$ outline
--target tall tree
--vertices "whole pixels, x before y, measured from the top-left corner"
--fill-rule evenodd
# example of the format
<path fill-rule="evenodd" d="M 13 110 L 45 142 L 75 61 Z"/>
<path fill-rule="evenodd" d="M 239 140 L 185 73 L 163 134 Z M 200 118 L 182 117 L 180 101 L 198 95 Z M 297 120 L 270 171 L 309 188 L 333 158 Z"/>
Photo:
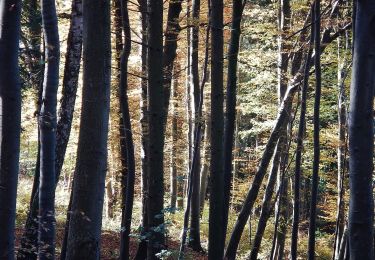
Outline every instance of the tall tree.
<path fill-rule="evenodd" d="M 77 160 L 72 193 L 72 202 L 66 259 L 99 259 L 100 236 L 104 193 L 104 185 L 107 168 L 107 148 L 108 128 L 109 110 L 110 70 L 110 9 L 108 0 L 97 2 L 83 0 L 83 84 L 81 120 L 77 156 Z"/>
<path fill-rule="evenodd" d="M 223 158 L 224 117 L 223 104 L 224 100 L 223 89 L 223 0 L 211 1 L 211 4 L 211 42 L 211 170 L 210 178 L 211 182 L 210 204 L 209 217 L 209 235 L 208 258 L 211 260 L 222 259 L 224 246 L 225 242 L 219 234 L 223 234 L 224 223 L 223 212 L 224 171 Z"/>
<path fill-rule="evenodd" d="M 147 206 L 148 224 L 150 235 L 147 250 L 147 259 L 156 259 L 156 253 L 159 253 L 164 244 L 164 225 L 163 202 L 164 197 L 163 168 L 164 127 L 164 109 L 160 104 L 164 103 L 163 75 L 163 0 L 148 0 L 147 33 L 148 37 L 147 42 L 148 49 L 147 62 L 147 74 L 148 78 L 147 93 L 147 111 L 149 115 L 147 116 L 149 130 L 147 170 L 148 184 L 148 197 Z"/>
<path fill-rule="evenodd" d="M 242 16 L 244 7 L 246 3 L 246 0 L 233 0 L 232 11 L 232 15 L 231 36 L 229 44 L 228 55 L 227 87 L 226 96 L 226 113 L 224 131 L 224 198 L 223 205 L 224 209 L 223 213 L 224 223 L 224 230 L 222 239 L 225 241 L 227 230 L 230 195 L 232 175 L 233 147 L 235 125 L 236 113 L 237 70 L 238 56 L 240 41 Z"/>
<path fill-rule="evenodd" d="M 192 145 L 193 154 L 190 171 L 194 171 L 192 174 L 191 182 L 189 182 L 189 186 L 191 186 L 190 222 L 189 245 L 194 251 L 201 251 L 200 236 L 200 208 L 199 204 L 200 180 L 198 175 L 201 167 L 200 148 L 200 139 L 198 143 L 196 140 L 201 133 L 197 133 L 199 126 L 201 129 L 199 114 L 200 114 L 199 107 L 201 99 L 201 93 L 199 81 L 199 27 L 201 3 L 201 0 L 192 0 L 192 26 L 190 32 L 190 52 L 189 50 L 191 64 L 189 77 L 190 83 L 190 99 L 192 102 L 192 107 L 191 119 L 193 122 L 192 126 L 193 136 L 193 147 Z"/>
<path fill-rule="evenodd" d="M 312 50 L 314 35 L 314 31 L 312 28 L 309 46 L 309 50 L 306 58 L 304 76 L 304 80 L 301 93 L 299 126 L 298 130 L 297 141 L 295 165 L 294 182 L 294 194 L 293 217 L 292 233 L 291 244 L 291 259 L 296 260 L 297 258 L 298 234 L 299 228 L 300 206 L 300 194 L 301 172 L 302 159 L 303 147 L 303 143 L 305 131 L 306 119 L 307 99 L 308 83 L 309 85 L 310 68 L 309 64 L 311 63 Z"/>
<path fill-rule="evenodd" d="M 121 55 L 120 72 L 120 82 L 119 91 L 121 115 L 122 124 L 120 124 L 123 128 L 123 134 L 126 152 L 126 158 L 121 158 L 124 163 L 122 171 L 122 218 L 120 259 L 129 259 L 129 244 L 132 215 L 134 196 L 135 172 L 134 144 L 133 140 L 128 98 L 128 80 L 127 76 L 128 72 L 128 62 L 131 51 L 131 34 L 129 17 L 128 4 L 128 0 L 122 0 L 121 5 L 122 25 L 124 33 L 124 41 L 123 50 Z"/>
<path fill-rule="evenodd" d="M 17 0 L 4 0 L 0 5 L 0 84 L 1 106 L 0 113 L 1 117 L 0 126 L 0 158 L 1 162 L 0 167 L 0 227 L 1 232 L 0 241 L 0 259 L 14 260 L 14 241 L 15 237 L 14 233 L 17 190 L 17 185 L 19 166 L 20 140 L 21 118 L 21 97 L 19 75 L 18 55 L 20 32 L 20 21 L 21 1 Z"/>
<path fill-rule="evenodd" d="M 350 259 L 354 260 L 365 259 L 374 259 L 373 234 L 373 215 L 374 217 L 373 186 L 372 178 L 373 170 L 373 152 L 374 148 L 373 141 L 373 97 L 375 81 L 374 73 L 375 69 L 375 2 L 370 0 L 356 1 L 357 7 L 355 18 L 354 49 L 352 79 L 350 99 L 349 130 L 349 174 L 350 194 L 349 217 L 349 237 Z"/>
<path fill-rule="evenodd" d="M 39 246 L 38 255 L 38 259 L 48 259 L 54 256 L 55 252 L 55 220 L 54 215 L 56 168 L 55 169 L 56 147 L 56 117 L 57 95 L 59 80 L 59 71 L 60 49 L 56 8 L 54 0 L 42 0 L 41 5 L 45 52 L 45 60 L 46 64 L 45 68 L 41 106 L 39 117 L 40 145 L 40 171 L 39 194 L 39 208 L 38 219 L 39 223 L 38 234 L 38 242 Z"/>
<path fill-rule="evenodd" d="M 315 57 L 314 61 L 315 73 L 315 82 L 316 86 L 315 89 L 314 112 L 314 127 L 313 140 L 314 144 L 313 171 L 312 176 L 311 199 L 310 213 L 309 232 L 308 255 L 309 260 L 315 259 L 315 242 L 316 220 L 316 214 L 318 191 L 319 174 L 320 154 L 320 110 L 321 88 L 321 72 L 320 55 L 321 31 L 320 33 L 321 25 L 321 21 L 320 0 L 315 0 L 314 9 L 314 15 L 312 15 L 314 24 L 314 41 Z"/>
<path fill-rule="evenodd" d="M 140 87 L 141 91 L 140 100 L 140 116 L 141 138 L 141 169 L 142 203 L 142 207 L 141 230 L 142 235 L 146 234 L 148 225 L 147 206 L 147 199 L 148 179 L 147 172 L 148 148 L 147 142 L 149 137 L 147 114 L 147 55 L 148 51 L 147 44 L 147 0 L 138 0 L 139 10 L 140 25 L 141 45 L 139 52 L 141 59 L 141 70 Z M 138 247 L 137 253 L 134 259 L 145 259 L 147 254 L 147 243 L 146 239 L 142 239 Z"/>

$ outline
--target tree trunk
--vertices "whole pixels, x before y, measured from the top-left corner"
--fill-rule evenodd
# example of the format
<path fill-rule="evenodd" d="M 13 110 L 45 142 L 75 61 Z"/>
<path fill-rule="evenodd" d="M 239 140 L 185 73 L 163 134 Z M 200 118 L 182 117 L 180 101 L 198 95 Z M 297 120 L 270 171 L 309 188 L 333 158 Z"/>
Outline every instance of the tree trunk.
<path fill-rule="evenodd" d="M 20 32 L 20 23 L 21 1 L 15 0 L 6 0 L 1 3 L 0 12 L 0 80 L 1 106 L 0 112 L 1 116 L 0 130 L 1 134 L 0 145 L 0 157 L 1 161 L 0 170 L 0 228 L 1 232 L 0 241 L 0 259 L 13 260 L 15 255 L 14 248 L 14 242 L 15 236 L 14 232 L 16 213 L 17 181 L 18 181 L 20 145 L 21 115 L 21 97 L 19 76 L 18 55 Z"/>
<path fill-rule="evenodd" d="M 241 27 L 241 23 L 244 5 L 247 1 L 239 0 L 233 0 L 232 15 L 231 35 L 227 57 L 228 57 L 227 85 L 226 98 L 226 114 L 224 130 L 224 189 L 223 212 L 224 225 L 222 238 L 225 242 L 227 231 L 228 219 L 230 195 L 232 175 L 233 147 L 236 113 L 236 102 L 237 80 L 237 69 L 238 55 L 240 43 Z"/>
<path fill-rule="evenodd" d="M 148 199 L 147 204 L 149 232 L 150 234 L 147 251 L 147 259 L 157 259 L 155 254 L 160 252 L 164 246 L 164 217 L 163 210 L 164 184 L 163 175 L 164 177 L 163 160 L 164 134 L 164 109 L 160 104 L 164 104 L 164 91 L 162 83 L 163 79 L 163 0 L 148 0 L 148 14 L 147 18 L 148 26 L 147 31 L 148 39 L 147 44 L 148 48 L 147 65 L 148 82 L 147 89 L 147 100 L 149 136 L 148 145 L 149 153 L 147 163 L 148 189 Z"/>
<path fill-rule="evenodd" d="M 81 58 L 82 48 L 82 0 L 73 0 L 72 5 L 71 18 L 69 32 L 67 42 L 67 50 L 65 58 L 65 64 L 62 91 L 62 97 L 60 100 L 60 104 L 61 104 L 58 115 L 58 119 L 56 135 L 56 183 L 61 173 L 71 130 L 77 92 Z"/>
<path fill-rule="evenodd" d="M 273 194 L 279 168 L 280 160 L 280 152 L 282 146 L 278 145 L 275 150 L 272 168 L 270 172 L 266 190 L 263 198 L 261 215 L 260 216 L 256 232 L 252 246 L 250 258 L 252 260 L 257 260 L 258 252 L 259 252 L 263 236 L 266 226 L 268 220 L 270 216 L 273 204 L 272 199 Z"/>
<path fill-rule="evenodd" d="M 205 203 L 207 187 L 208 185 L 208 177 L 210 161 L 210 139 L 209 141 L 211 134 L 211 118 L 209 114 L 209 111 L 206 111 L 206 117 L 204 131 L 204 141 L 203 158 L 200 176 L 201 179 L 200 184 L 200 209 L 201 215 L 203 212 Z"/>
<path fill-rule="evenodd" d="M 309 64 L 311 63 L 312 49 L 312 42 L 314 38 L 314 33 L 312 27 L 309 49 L 306 59 L 304 75 L 304 81 L 302 89 L 300 105 L 301 107 L 300 111 L 299 126 L 298 131 L 296 152 L 294 182 L 294 194 L 293 217 L 293 221 L 291 243 L 291 256 L 292 260 L 297 260 L 298 233 L 299 229 L 300 207 L 300 197 L 301 170 L 302 161 L 303 145 L 306 123 L 307 97 L 308 86 L 309 84 L 310 68 Z"/>
<path fill-rule="evenodd" d="M 171 136 L 172 140 L 171 143 L 172 147 L 171 148 L 170 161 L 171 159 L 170 166 L 170 206 L 172 210 L 172 213 L 174 213 L 177 206 L 178 188 L 178 167 L 177 163 L 178 151 L 177 152 L 178 146 L 178 99 L 177 90 L 179 83 L 178 76 L 175 76 L 172 81 L 172 85 L 171 92 L 172 96 L 171 105 L 171 113 L 172 119 Z"/>
<path fill-rule="evenodd" d="M 375 1 L 364 0 L 362 1 L 357 1 L 357 8 L 355 24 L 353 68 L 350 101 L 349 134 L 349 152 L 350 156 L 349 163 L 350 175 L 349 173 L 350 195 L 349 218 L 349 234 L 350 260 L 369 259 L 374 259 L 373 236 L 373 227 L 374 205 L 372 192 L 373 188 L 372 176 L 373 172 L 373 152 L 374 148 L 373 141 L 374 136 L 373 131 L 373 98 L 375 79 L 374 75 L 375 67 Z"/>
<path fill-rule="evenodd" d="M 66 259 L 99 259 L 100 237 L 106 172 L 107 168 L 107 147 L 110 95 L 110 14 L 109 1 L 94 2 L 83 0 L 83 43 L 83 82 L 82 105 L 80 131 L 78 144 L 77 159 L 72 196 L 72 203 Z"/>
<path fill-rule="evenodd" d="M 48 259 L 55 255 L 55 231 L 54 202 L 55 198 L 56 164 L 55 160 L 56 156 L 56 117 L 57 95 L 59 80 L 59 60 L 60 52 L 57 17 L 55 4 L 55 0 L 42 0 L 41 6 L 46 58 L 45 57 L 46 64 L 43 85 L 43 90 L 41 108 L 39 117 L 40 133 L 40 173 L 39 196 L 39 209 L 38 218 L 39 222 L 38 235 L 38 243 L 39 247 L 38 254 L 38 259 Z"/>
<path fill-rule="evenodd" d="M 138 0 L 141 24 L 141 34 L 142 44 L 140 48 L 141 64 L 141 75 L 140 86 L 141 90 L 140 103 L 140 109 L 141 113 L 140 117 L 141 135 L 141 166 L 142 206 L 141 233 L 144 236 L 146 233 L 148 228 L 147 201 L 148 197 L 147 192 L 148 187 L 147 166 L 147 162 L 149 154 L 148 149 L 147 142 L 149 138 L 149 132 L 147 114 L 147 51 L 148 53 L 147 44 L 147 0 Z M 135 258 L 137 260 L 144 260 L 147 256 L 147 241 L 144 239 L 142 239 L 139 244 Z"/>
<path fill-rule="evenodd" d="M 315 64 L 315 82 L 316 86 L 315 90 L 314 113 L 314 129 L 313 140 L 314 144 L 313 171 L 312 176 L 311 199 L 309 231 L 308 254 L 308 259 L 311 260 L 315 259 L 315 242 L 316 220 L 316 214 L 318 191 L 319 174 L 320 152 L 320 110 L 321 88 L 321 76 L 320 53 L 320 35 L 321 37 L 320 28 L 321 30 L 320 21 L 320 0 L 315 0 L 314 11 L 312 17 L 313 17 L 312 22 L 315 22 L 314 29 Z"/>
<path fill-rule="evenodd" d="M 211 45 L 211 170 L 210 176 L 211 184 L 209 220 L 209 234 L 208 259 L 213 260 L 222 259 L 224 246 L 225 242 L 222 238 L 224 227 L 223 209 L 224 175 L 224 166 L 223 161 L 224 157 L 223 150 L 224 124 L 224 118 L 223 103 L 224 99 L 223 90 L 223 0 L 211 1 L 211 30 L 212 34 Z"/>
<path fill-rule="evenodd" d="M 124 36 L 124 48 L 121 56 L 120 73 L 120 103 L 123 131 L 124 131 L 123 135 L 125 139 L 126 158 L 121 159 L 126 162 L 122 170 L 122 209 L 121 240 L 120 259 L 125 260 L 129 260 L 129 242 L 130 236 L 132 215 L 134 196 L 135 172 L 135 162 L 134 147 L 131 124 L 130 111 L 129 113 L 128 88 L 128 61 L 131 50 L 131 31 L 129 19 L 128 2 L 127 0 L 123 0 L 121 3 L 121 11 Z"/>

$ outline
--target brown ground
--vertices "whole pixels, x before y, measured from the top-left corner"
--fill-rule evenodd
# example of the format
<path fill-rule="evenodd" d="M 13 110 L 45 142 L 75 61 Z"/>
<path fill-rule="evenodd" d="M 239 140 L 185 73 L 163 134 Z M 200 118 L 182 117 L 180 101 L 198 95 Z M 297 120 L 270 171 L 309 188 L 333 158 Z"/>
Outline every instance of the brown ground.
<path fill-rule="evenodd" d="M 120 237 L 118 233 L 110 231 L 105 231 L 102 233 L 101 250 L 101 260 L 111 260 L 118 259 L 119 252 L 120 246 Z M 187 252 L 186 251 L 187 255 L 185 259 L 206 260 L 207 258 L 206 254 L 202 253 L 198 253 L 194 252 L 188 248 L 186 248 Z M 60 249 L 64 232 L 64 229 L 59 228 L 55 231 L 57 232 L 56 248 Z M 178 252 L 179 246 L 179 242 L 169 240 L 167 245 L 169 250 L 174 252 Z M 131 238 L 130 251 L 131 256 L 134 256 L 137 250 L 138 244 L 136 240 L 132 239 Z M 19 245 L 19 239 L 23 233 L 23 229 L 16 229 L 16 247 L 20 246 Z M 176 255 L 168 258 L 172 260 L 177 259 Z"/>

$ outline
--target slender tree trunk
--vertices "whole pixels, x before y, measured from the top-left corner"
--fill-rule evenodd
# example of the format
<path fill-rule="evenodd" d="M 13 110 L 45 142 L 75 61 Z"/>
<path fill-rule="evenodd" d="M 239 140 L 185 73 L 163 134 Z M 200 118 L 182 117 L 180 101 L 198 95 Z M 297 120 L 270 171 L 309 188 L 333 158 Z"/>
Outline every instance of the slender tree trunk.
<path fill-rule="evenodd" d="M 374 205 L 373 198 L 373 183 L 372 179 L 373 169 L 373 152 L 374 148 L 373 141 L 374 136 L 373 131 L 373 97 L 375 81 L 374 73 L 375 69 L 375 1 L 364 0 L 362 1 L 357 1 L 357 8 L 355 24 L 354 47 L 353 67 L 350 100 L 349 135 L 349 155 L 350 153 L 349 166 L 350 201 L 349 210 L 349 236 L 350 260 L 369 259 L 374 259 L 373 228 Z"/>
<path fill-rule="evenodd" d="M 39 246 L 38 255 L 38 259 L 48 259 L 54 256 L 55 252 L 55 224 L 54 210 L 56 170 L 56 164 L 55 160 L 56 156 L 56 116 L 57 94 L 59 79 L 59 60 L 60 52 L 57 17 L 55 4 L 55 0 L 42 0 L 41 6 L 44 37 L 45 42 L 46 64 L 43 85 L 43 90 L 41 108 L 39 117 L 40 133 L 40 173 L 39 196 L 39 209 L 38 218 L 39 222 L 38 237 L 38 242 Z"/>
<path fill-rule="evenodd" d="M 165 119 L 164 123 L 166 126 L 166 121 L 169 107 L 171 91 L 171 84 L 173 76 L 173 70 L 175 62 L 177 49 L 178 37 L 181 30 L 179 23 L 179 16 L 182 10 L 182 0 L 175 0 L 169 2 L 168 14 L 167 21 L 167 26 L 165 34 L 164 48 L 163 57 L 163 70 L 164 100 L 164 109 Z"/>
<path fill-rule="evenodd" d="M 199 176 L 201 165 L 200 150 L 201 152 L 200 141 L 196 142 L 197 137 L 197 131 L 198 127 L 202 128 L 200 121 L 201 119 L 199 115 L 203 114 L 199 110 L 199 105 L 201 98 L 203 102 L 200 92 L 201 94 L 199 78 L 199 26 L 201 2 L 200 0 L 192 0 L 192 22 L 193 24 L 190 33 L 190 56 L 191 64 L 189 80 L 190 79 L 192 108 L 192 130 L 193 144 L 192 148 L 193 152 L 194 168 L 192 167 L 194 171 L 192 181 L 189 185 L 191 185 L 191 197 L 189 241 L 189 246 L 195 251 L 201 251 L 202 249 L 200 242 L 200 195 L 199 197 L 200 189 L 200 180 Z"/>
<path fill-rule="evenodd" d="M 338 62 L 339 60 L 338 72 L 338 128 L 339 126 L 338 133 L 339 144 L 337 148 L 337 215 L 334 246 L 334 250 L 333 260 L 339 255 L 341 236 L 342 238 L 345 222 L 345 214 L 344 210 L 345 206 L 344 199 L 344 181 L 346 166 L 345 168 L 347 142 L 346 141 L 346 106 L 345 101 L 346 97 L 345 90 L 345 80 L 348 73 L 345 68 L 346 64 L 346 59 L 343 59 L 341 53 L 341 38 L 338 38 Z M 346 50 L 349 48 L 346 46 Z"/>
<path fill-rule="evenodd" d="M 138 0 L 141 24 L 141 28 L 142 44 L 140 48 L 141 64 L 141 75 L 142 77 L 140 81 L 141 94 L 140 99 L 140 106 L 141 114 L 140 118 L 141 132 L 141 175 L 142 197 L 142 209 L 141 232 L 142 235 L 146 234 L 148 227 L 147 203 L 148 197 L 148 185 L 147 166 L 147 162 L 149 154 L 148 149 L 147 142 L 149 138 L 149 132 L 147 114 L 147 55 L 148 51 L 147 46 L 147 0 Z M 147 242 L 144 238 L 139 244 L 136 256 L 135 257 L 136 260 L 144 260 L 147 256 Z"/>
<path fill-rule="evenodd" d="M 272 168 L 269 175 L 267 186 L 263 199 L 262 205 L 262 209 L 257 228 L 256 232 L 252 246 L 250 258 L 252 260 L 257 260 L 258 254 L 267 222 L 270 216 L 273 204 L 272 199 L 273 194 L 279 168 L 280 160 L 280 152 L 282 146 L 278 145 L 275 150 Z"/>
<path fill-rule="evenodd" d="M 315 21 L 314 30 L 315 64 L 315 80 L 316 86 L 315 91 L 314 114 L 314 150 L 313 167 L 312 182 L 311 199 L 309 231 L 308 256 L 309 260 L 315 259 L 315 242 L 316 220 L 316 214 L 318 191 L 319 174 L 320 152 L 320 110 L 321 88 L 321 76 L 320 53 L 320 14 L 321 16 L 320 7 L 320 0 L 315 0 L 314 11 L 312 17 L 314 17 L 313 22 Z"/>
<path fill-rule="evenodd" d="M 0 142 L 0 157 L 1 161 L 0 170 L 0 227 L 1 232 L 0 241 L 0 258 L 6 260 L 13 260 L 15 255 L 14 248 L 14 244 L 15 234 L 14 234 L 16 211 L 17 184 L 19 168 L 20 139 L 21 119 L 21 97 L 19 76 L 18 55 L 20 32 L 20 23 L 21 1 L 15 0 L 6 0 L 1 3 L 0 10 L 0 72 L 1 114 L 0 131 L 1 135 Z"/>
<path fill-rule="evenodd" d="M 210 139 L 209 141 L 211 134 L 211 118 L 208 111 L 206 111 L 206 117 L 204 131 L 204 139 L 203 158 L 200 176 L 201 179 L 200 184 L 200 209 L 201 215 L 203 212 L 205 203 L 207 187 L 208 185 L 208 177 L 210 161 Z"/>
<path fill-rule="evenodd" d="M 171 96 L 172 94 L 171 107 L 172 124 L 171 131 L 171 136 L 172 140 L 171 145 L 172 145 L 171 149 L 170 160 L 171 160 L 170 165 L 170 206 L 172 210 L 172 213 L 174 213 L 177 206 L 177 197 L 179 196 L 178 191 L 178 167 L 177 163 L 178 151 L 178 99 L 177 90 L 179 83 L 178 76 L 175 76 L 172 81 Z M 175 72 L 178 67 L 176 66 Z"/>
<path fill-rule="evenodd" d="M 238 55 L 239 51 L 241 30 L 241 23 L 243 11 L 246 0 L 233 0 L 232 13 L 231 37 L 229 42 L 228 57 L 227 85 L 226 98 L 226 114 L 224 130 L 224 184 L 223 217 L 224 221 L 223 234 L 222 238 L 225 242 L 227 232 L 228 218 L 230 195 L 232 175 L 233 147 L 236 113 L 237 70 Z"/>
<path fill-rule="evenodd" d="M 67 43 L 67 50 L 65 58 L 65 64 L 62 91 L 62 97 L 60 100 L 60 104 L 61 104 L 58 115 L 58 119 L 56 135 L 56 184 L 61 173 L 62 168 L 70 135 L 77 92 L 81 58 L 82 48 L 82 0 L 73 0 L 72 3 L 71 19 Z"/>
<path fill-rule="evenodd" d="M 309 49 L 306 59 L 304 75 L 304 81 L 302 89 L 301 98 L 300 105 L 301 103 L 301 108 L 299 122 L 298 134 L 297 138 L 296 157 L 295 162 L 294 185 L 294 194 L 293 217 L 292 235 L 291 242 L 291 256 L 292 260 L 297 260 L 298 233 L 299 229 L 300 207 L 300 195 L 301 171 L 302 173 L 301 167 L 302 163 L 303 143 L 306 124 L 307 97 L 308 85 L 309 84 L 310 68 L 309 64 L 311 63 L 312 48 L 312 44 L 314 32 L 311 29 L 311 36 L 310 40 Z"/>
<path fill-rule="evenodd" d="M 100 237 L 106 172 L 107 168 L 107 147 L 109 112 L 110 72 L 110 10 L 109 1 L 92 2 L 87 0 L 83 0 L 83 43 L 83 86 L 81 120 L 77 155 L 77 159 L 72 196 L 72 203 L 66 259 L 99 259 Z"/>
<path fill-rule="evenodd" d="M 164 191 L 164 182 L 163 178 L 164 174 L 163 163 L 164 131 L 164 108 L 159 105 L 164 103 L 163 74 L 163 0 L 148 0 L 148 14 L 147 18 L 148 24 L 148 39 L 147 44 L 148 48 L 147 65 L 148 74 L 147 97 L 149 136 L 148 149 L 149 147 L 149 155 L 147 163 L 148 189 L 148 194 L 149 198 L 147 202 L 149 232 L 150 234 L 147 251 L 147 259 L 157 259 L 155 254 L 161 251 L 164 245 L 164 231 L 163 227 L 164 223 L 163 205 Z M 162 231 L 157 231 L 160 227 Z"/>
<path fill-rule="evenodd" d="M 122 218 L 120 259 L 125 260 L 129 260 L 129 242 L 130 236 L 132 215 L 134 196 L 135 172 L 135 162 L 134 147 L 131 124 L 130 111 L 129 113 L 128 88 L 128 61 L 131 50 L 131 32 L 128 8 L 128 0 L 123 0 L 121 3 L 121 11 L 124 36 L 125 37 L 123 51 L 121 56 L 120 73 L 120 103 L 122 122 L 125 141 L 126 157 L 121 160 L 126 162 L 126 168 L 123 167 L 122 172 Z"/>

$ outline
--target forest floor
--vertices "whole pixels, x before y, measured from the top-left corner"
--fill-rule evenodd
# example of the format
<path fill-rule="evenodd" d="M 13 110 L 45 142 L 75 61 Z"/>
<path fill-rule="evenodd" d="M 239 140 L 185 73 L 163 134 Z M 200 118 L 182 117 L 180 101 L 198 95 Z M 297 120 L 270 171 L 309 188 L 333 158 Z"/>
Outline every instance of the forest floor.
<path fill-rule="evenodd" d="M 112 231 L 102 231 L 101 252 L 101 260 L 113 260 L 119 258 L 120 244 L 120 234 L 116 232 Z M 172 260 L 177 259 L 178 250 L 180 245 L 178 241 L 169 240 L 167 244 L 168 250 L 172 254 L 167 258 L 162 258 Z M 186 248 L 186 255 L 185 259 L 203 260 L 207 259 L 207 255 L 204 253 L 199 253 L 195 252 L 188 248 Z M 64 228 L 56 228 L 56 240 L 57 254 L 56 258 L 58 259 L 64 233 Z M 130 239 L 130 253 L 133 258 L 137 251 L 138 243 L 135 239 Z M 20 244 L 20 239 L 24 230 L 18 227 L 16 230 L 16 248 L 18 248 Z"/>

